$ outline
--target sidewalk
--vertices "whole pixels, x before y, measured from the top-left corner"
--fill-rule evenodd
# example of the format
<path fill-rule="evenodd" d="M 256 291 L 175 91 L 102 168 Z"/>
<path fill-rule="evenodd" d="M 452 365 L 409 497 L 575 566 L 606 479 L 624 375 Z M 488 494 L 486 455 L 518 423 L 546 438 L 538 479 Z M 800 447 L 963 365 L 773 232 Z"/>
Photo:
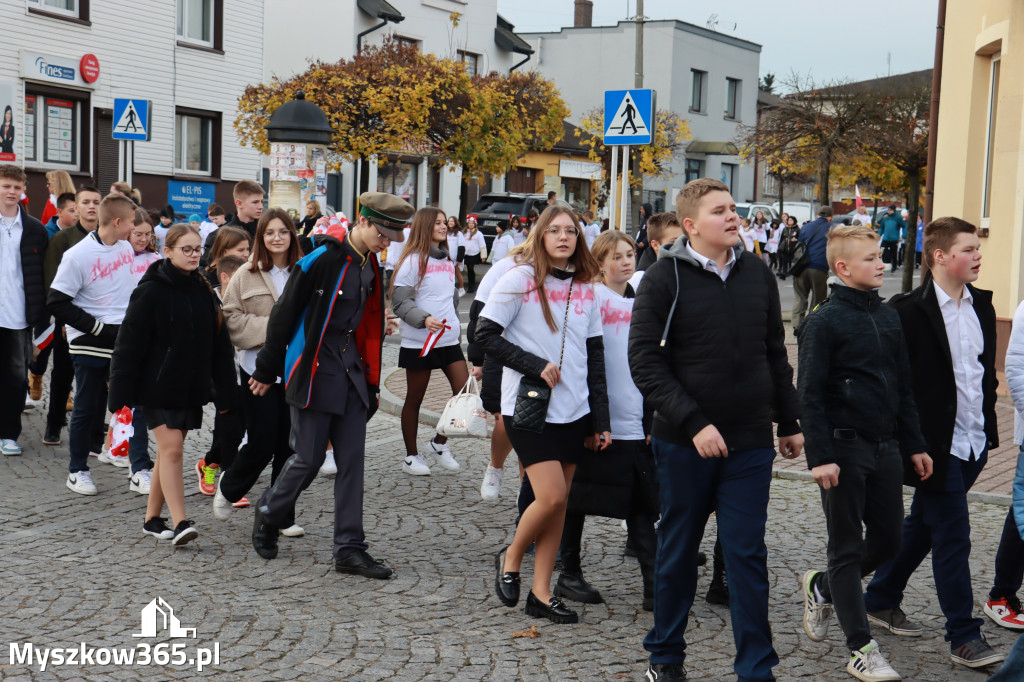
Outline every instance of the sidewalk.
<path fill-rule="evenodd" d="M 1010 502 L 1018 452 L 1018 448 L 1013 442 L 1014 407 L 1005 389 L 1005 379 L 1000 375 L 1000 394 L 997 401 L 996 410 L 999 429 L 1000 446 L 989 454 L 988 462 L 969 495 L 972 500 L 1008 505 Z M 420 422 L 435 425 L 451 393 L 447 380 L 439 371 L 432 374 L 420 413 Z M 404 370 L 393 367 L 384 371 L 381 409 L 395 415 L 400 415 L 405 396 L 406 386 Z M 776 459 L 775 477 L 811 481 L 804 457 L 793 460 L 787 460 L 780 457 Z M 798 371 L 796 340 L 787 324 L 787 348 L 792 367 Z"/>

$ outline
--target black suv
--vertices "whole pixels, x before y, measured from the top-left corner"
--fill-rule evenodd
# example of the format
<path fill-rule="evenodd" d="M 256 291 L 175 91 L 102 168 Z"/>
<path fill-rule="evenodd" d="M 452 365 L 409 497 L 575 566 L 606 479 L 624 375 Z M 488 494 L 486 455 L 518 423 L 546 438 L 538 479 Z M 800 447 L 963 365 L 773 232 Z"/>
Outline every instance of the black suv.
<path fill-rule="evenodd" d="M 478 227 L 485 237 L 489 251 L 496 234 L 496 227 L 499 223 L 504 227 L 512 214 L 524 220 L 530 209 L 536 209 L 539 214 L 546 206 L 547 199 L 546 194 L 504 193 L 489 193 L 481 196 L 469 213 L 478 216 Z"/>

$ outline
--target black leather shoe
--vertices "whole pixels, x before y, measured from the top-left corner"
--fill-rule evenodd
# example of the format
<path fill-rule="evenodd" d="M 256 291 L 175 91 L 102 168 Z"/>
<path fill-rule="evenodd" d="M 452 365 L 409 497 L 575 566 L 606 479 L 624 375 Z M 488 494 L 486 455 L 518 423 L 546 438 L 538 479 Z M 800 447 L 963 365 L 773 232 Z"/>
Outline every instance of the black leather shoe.
<path fill-rule="evenodd" d="M 697 567 L 701 567 L 707 564 L 707 556 L 703 551 L 699 551 L 697 555 Z"/>
<path fill-rule="evenodd" d="M 556 586 L 553 592 L 554 596 L 583 603 L 597 604 L 603 601 L 600 592 L 586 581 L 581 574 L 572 574 L 563 572 L 559 576 Z"/>
<path fill-rule="evenodd" d="M 726 582 L 723 578 L 722 580 L 713 580 L 709 587 L 706 597 L 707 602 L 714 605 L 729 606 L 729 589 Z"/>
<path fill-rule="evenodd" d="M 647 670 L 645 679 L 649 682 L 671 682 L 684 681 L 688 678 L 682 664 L 668 663 L 670 664 L 651 664 Z"/>
<path fill-rule="evenodd" d="M 548 604 L 542 603 L 531 591 L 528 595 L 525 610 L 526 614 L 533 617 L 542 618 L 546 618 L 556 624 L 571 624 L 578 623 L 578 616 L 576 612 L 569 609 L 556 597 L 552 597 Z"/>
<path fill-rule="evenodd" d="M 252 544 L 258 555 L 265 559 L 270 560 L 276 557 L 278 553 L 278 528 L 266 524 L 263 519 L 263 515 L 257 505 L 254 516 L 254 522 L 252 534 Z"/>
<path fill-rule="evenodd" d="M 520 576 L 519 572 L 504 572 L 504 560 L 507 549 L 507 547 L 498 553 L 495 559 L 495 587 L 496 593 L 502 603 L 509 607 L 513 607 L 517 605 L 520 597 Z"/>
<path fill-rule="evenodd" d="M 375 579 L 389 579 L 393 574 L 393 570 L 380 561 L 374 560 L 365 550 L 354 550 L 344 557 L 335 559 L 335 570 L 340 573 L 353 574 Z"/>
<path fill-rule="evenodd" d="M 649 612 L 653 612 L 654 608 L 654 600 L 653 596 L 644 596 L 642 602 L 642 610 Z"/>

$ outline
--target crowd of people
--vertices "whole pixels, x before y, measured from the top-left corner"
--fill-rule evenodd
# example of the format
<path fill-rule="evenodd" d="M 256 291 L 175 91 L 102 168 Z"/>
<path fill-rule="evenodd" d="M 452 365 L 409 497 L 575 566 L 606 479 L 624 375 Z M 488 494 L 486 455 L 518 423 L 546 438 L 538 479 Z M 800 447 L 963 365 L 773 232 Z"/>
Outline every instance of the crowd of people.
<path fill-rule="evenodd" d="M 999 440 L 995 420 L 995 316 L 990 293 L 975 287 L 981 261 L 977 229 L 959 218 L 937 218 L 920 231 L 928 283 L 884 305 L 877 291 L 892 253 L 890 223 L 836 225 L 829 207 L 801 229 L 790 215 L 774 226 L 759 212 L 745 225 L 725 184 L 708 178 L 689 182 L 678 195 L 674 213 L 644 210 L 642 231 L 635 240 L 554 199 L 541 213 L 508 217 L 489 246 L 472 214 L 464 231 L 456 217 L 379 192 L 363 193 L 355 221 L 337 230 L 313 208 L 299 224 L 281 208 L 264 209 L 263 188 L 246 180 L 234 186 L 232 219 L 221 209 L 177 223 L 173 211 L 140 210 L 130 187 L 114 187 L 108 195 L 51 178 L 50 230 L 20 204 L 26 178 L 20 167 L 0 165 L 0 354 L 0 444 L 4 455 L 20 455 L 21 413 L 53 358 L 44 445 L 59 446 L 70 407 L 68 490 L 97 496 L 89 458 L 130 469 L 130 490 L 149 496 L 141 532 L 180 547 L 201 532 L 185 508 L 183 443 L 202 424 L 203 405 L 215 404 L 211 447 L 195 467 L 198 486 L 220 521 L 244 506 L 268 463 L 272 482 L 253 505 L 252 549 L 267 561 L 278 556 L 279 536 L 298 537 L 297 499 L 320 473 L 334 474 L 334 559 L 337 572 L 387 580 L 394 570 L 370 554 L 363 528 L 363 476 L 366 424 L 378 407 L 384 337 L 398 331 L 408 393 L 401 417 L 405 474 L 462 468 L 444 435 L 435 429 L 422 449 L 418 413 L 432 373 L 441 370 L 454 396 L 475 379 L 482 381 L 481 403 L 495 420 L 480 497 L 497 503 L 507 458 L 514 450 L 519 463 L 518 515 L 512 540 L 494 556 L 493 588 L 502 605 L 519 605 L 522 565 L 532 554 L 533 570 L 524 611 L 557 624 L 577 623 L 580 615 L 566 602 L 599 603 L 603 596 L 583 575 L 582 539 L 587 515 L 624 519 L 643 582 L 642 609 L 653 611 L 653 626 L 645 639 L 649 681 L 685 680 L 686 637 L 706 524 L 713 513 L 717 524 L 710 602 L 728 605 L 736 644 L 735 672 L 740 680 L 771 680 L 779 659 L 772 640 L 765 533 L 773 460 L 803 455 L 819 487 L 829 540 L 820 565 L 801 575 L 805 632 L 813 642 L 826 639 L 833 612 L 847 641 L 846 671 L 860 680 L 899 680 L 871 632 L 872 625 L 898 636 L 919 637 L 925 629 L 900 607 L 907 583 L 929 552 L 952 662 L 975 669 L 1004 661 L 980 633 L 968 563 L 971 547 L 967 494 Z M 1024 631 L 1019 592 L 1024 577 L 1024 507 L 1007 514 L 985 612 L 999 626 Z M 798 382 L 788 359 L 777 278 L 791 274 L 796 256 L 804 266 L 795 277 L 800 366 Z M 1024 405 L 1024 303 L 1006 353 L 1006 379 L 1017 405 Z M 134 432 L 126 449 L 106 434 L 109 415 L 128 411 Z M 474 292 L 467 328 L 468 358 L 463 354 L 458 299 Z M 1018 644 L 999 679 L 1017 679 L 1024 666 L 1024 644 Z M 902 484 L 916 487 L 909 516 L 903 517 Z M 490 255 L 492 264 L 478 283 L 476 268 Z"/>

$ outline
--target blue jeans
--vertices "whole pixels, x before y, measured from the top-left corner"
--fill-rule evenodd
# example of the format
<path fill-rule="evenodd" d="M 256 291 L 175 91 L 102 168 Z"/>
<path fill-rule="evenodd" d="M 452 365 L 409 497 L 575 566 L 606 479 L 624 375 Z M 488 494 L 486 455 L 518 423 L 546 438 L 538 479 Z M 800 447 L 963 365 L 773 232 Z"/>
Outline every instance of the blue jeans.
<path fill-rule="evenodd" d="M 774 450 L 769 448 L 730 452 L 728 457 L 702 459 L 694 448 L 679 445 L 655 438 L 653 443 L 660 488 L 661 523 L 659 527 L 654 586 L 654 626 L 643 641 L 653 663 L 683 663 L 685 659 L 685 633 L 696 590 L 697 574 L 696 556 L 709 515 L 715 509 L 731 594 L 730 611 L 737 654 L 734 669 L 740 681 L 773 680 L 772 668 L 780 662 L 773 647 L 768 615 L 769 585 L 764 537 Z"/>
<path fill-rule="evenodd" d="M 897 557 L 877 570 L 865 593 L 865 605 L 868 612 L 899 607 L 909 579 L 931 551 L 933 575 L 940 606 L 946 619 L 946 639 L 953 649 L 979 638 L 982 620 L 973 617 L 974 601 L 969 562 L 971 548 L 969 514 L 966 496 L 987 461 L 987 450 L 970 462 L 951 456 L 944 490 L 938 492 L 917 488 L 909 514 L 904 521 L 903 548 Z"/>
<path fill-rule="evenodd" d="M 1004 663 L 997 673 L 988 679 L 988 682 L 1018 682 L 1024 678 L 1024 634 L 1017 641 Z"/>
<path fill-rule="evenodd" d="M 138 408 L 133 411 L 133 423 L 134 433 L 129 442 L 129 457 L 132 474 L 144 469 L 152 469 L 153 463 L 148 454 L 148 429 L 142 408 Z"/>
<path fill-rule="evenodd" d="M 69 472 L 88 471 L 88 456 L 97 431 L 103 431 L 106 413 L 107 383 L 110 360 L 86 355 L 72 355 L 75 377 L 76 390 L 74 407 L 71 418 L 69 432 L 69 447 L 70 455 Z"/>

